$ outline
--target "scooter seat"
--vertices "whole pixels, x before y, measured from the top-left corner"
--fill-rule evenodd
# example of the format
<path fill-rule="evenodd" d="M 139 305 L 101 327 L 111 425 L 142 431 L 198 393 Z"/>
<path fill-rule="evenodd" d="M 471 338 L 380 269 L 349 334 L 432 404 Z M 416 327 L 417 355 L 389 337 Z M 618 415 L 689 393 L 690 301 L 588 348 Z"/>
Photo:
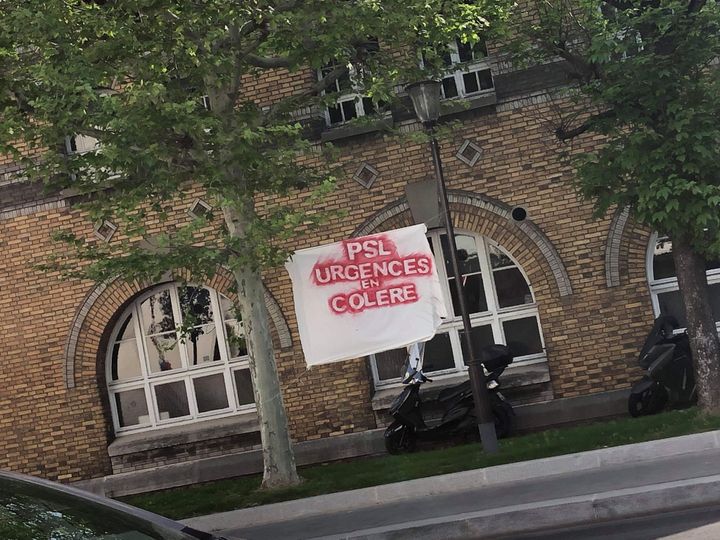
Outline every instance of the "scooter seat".
<path fill-rule="evenodd" d="M 468 380 L 457 385 L 447 388 L 443 389 L 438 395 L 437 400 L 442 403 L 447 403 L 455 400 L 462 394 L 470 390 L 470 381 Z"/>

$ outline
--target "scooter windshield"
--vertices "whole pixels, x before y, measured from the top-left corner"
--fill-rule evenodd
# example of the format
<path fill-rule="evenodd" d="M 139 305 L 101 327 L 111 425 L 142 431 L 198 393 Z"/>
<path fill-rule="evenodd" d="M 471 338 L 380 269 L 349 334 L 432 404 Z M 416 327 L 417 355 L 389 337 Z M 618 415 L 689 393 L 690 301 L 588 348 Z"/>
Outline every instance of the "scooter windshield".
<path fill-rule="evenodd" d="M 653 346 L 672 336 L 673 330 L 677 329 L 679 326 L 675 317 L 664 315 L 660 315 L 655 320 L 652 328 L 648 335 L 639 355 L 639 359 L 643 361 L 644 357 L 649 353 Z"/>
<path fill-rule="evenodd" d="M 404 367 L 404 372 L 402 376 L 402 383 L 407 384 L 411 382 L 421 382 L 423 378 L 422 371 L 425 346 L 425 342 L 418 342 L 407 346 L 408 355 Z"/>

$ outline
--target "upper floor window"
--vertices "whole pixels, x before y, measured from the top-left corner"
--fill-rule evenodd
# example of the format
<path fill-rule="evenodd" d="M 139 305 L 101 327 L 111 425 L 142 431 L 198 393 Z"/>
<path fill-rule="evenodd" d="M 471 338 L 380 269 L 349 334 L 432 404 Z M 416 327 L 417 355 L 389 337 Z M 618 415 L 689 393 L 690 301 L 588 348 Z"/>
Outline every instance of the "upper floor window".
<path fill-rule="evenodd" d="M 74 135 L 72 136 L 66 137 L 65 144 L 67 154 L 84 154 L 91 151 L 97 150 L 100 141 L 92 137 L 83 135 Z"/>
<path fill-rule="evenodd" d="M 327 126 L 333 126 L 342 124 L 356 118 L 369 115 L 377 111 L 371 98 L 363 94 L 363 74 L 354 65 L 350 65 L 347 73 L 332 83 L 329 88 L 325 90 L 325 94 L 336 94 L 337 98 L 334 105 L 328 106 L 323 110 Z M 371 39 L 362 46 L 364 54 L 371 54 L 380 48 L 376 39 Z M 322 79 L 334 70 L 338 64 L 331 63 L 318 71 L 318 80 Z"/>
<path fill-rule="evenodd" d="M 144 430 L 231 414 L 256 408 L 241 321 L 237 317 L 230 300 L 216 291 L 205 287 L 168 284 L 152 290 L 134 301 L 122 315 L 112 332 L 106 363 L 106 375 L 115 432 Z"/>
<path fill-rule="evenodd" d="M 661 314 L 675 316 L 681 328 L 685 328 L 687 324 L 682 296 L 679 291 L 676 271 L 672 254 L 672 241 L 665 235 L 653 234 L 648 249 L 647 269 L 654 312 L 656 316 Z M 712 260 L 706 262 L 706 274 L 709 287 L 710 301 L 716 322 L 720 330 L 720 261 Z"/>
<path fill-rule="evenodd" d="M 442 55 L 444 66 L 455 70 L 442 79 L 442 87 L 443 97 L 447 99 L 458 97 L 463 98 L 495 89 L 488 57 L 485 41 L 474 43 L 464 43 L 456 38 Z"/>
<path fill-rule="evenodd" d="M 532 290 L 522 269 L 505 250 L 489 239 L 469 233 L 456 234 L 465 299 L 471 317 L 473 345 L 476 352 L 486 345 L 497 343 L 508 344 L 517 363 L 533 363 L 545 359 L 544 345 L 539 322 L 538 310 Z M 438 375 L 462 372 L 467 369 L 464 359 L 464 338 L 463 325 L 458 306 L 458 288 L 455 282 L 449 257 L 449 247 L 447 235 L 439 230 L 429 233 L 428 239 L 436 259 L 449 316 L 443 323 L 434 337 L 427 343 L 425 351 L 424 371 Z M 381 385 L 399 382 L 401 369 L 405 360 L 405 348 L 376 354 L 371 357 L 371 365 L 376 384 Z"/>

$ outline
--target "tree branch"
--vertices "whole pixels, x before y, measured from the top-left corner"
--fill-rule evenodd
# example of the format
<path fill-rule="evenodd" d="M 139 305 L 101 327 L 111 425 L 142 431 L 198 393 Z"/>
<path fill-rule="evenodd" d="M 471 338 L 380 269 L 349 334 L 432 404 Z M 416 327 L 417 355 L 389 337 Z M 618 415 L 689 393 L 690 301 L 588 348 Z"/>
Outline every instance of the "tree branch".
<path fill-rule="evenodd" d="M 706 0 L 690 0 L 688 4 L 687 13 L 689 14 L 697 12 L 706 4 Z"/>
<path fill-rule="evenodd" d="M 266 125 L 272 122 L 281 112 L 297 108 L 300 101 L 319 94 L 328 88 L 349 71 L 347 65 L 338 65 L 330 72 L 314 84 L 301 92 L 275 103 L 264 115 L 263 124 Z"/>
<path fill-rule="evenodd" d="M 288 68 L 292 65 L 288 57 L 265 57 L 250 53 L 244 55 L 245 60 L 252 66 L 260 68 Z"/>
<path fill-rule="evenodd" d="M 599 120 L 614 118 L 615 114 L 614 110 L 606 110 L 592 116 L 579 126 L 572 129 L 567 129 L 563 126 L 558 127 L 555 131 L 555 135 L 560 141 L 564 141 L 572 139 L 592 129 Z"/>

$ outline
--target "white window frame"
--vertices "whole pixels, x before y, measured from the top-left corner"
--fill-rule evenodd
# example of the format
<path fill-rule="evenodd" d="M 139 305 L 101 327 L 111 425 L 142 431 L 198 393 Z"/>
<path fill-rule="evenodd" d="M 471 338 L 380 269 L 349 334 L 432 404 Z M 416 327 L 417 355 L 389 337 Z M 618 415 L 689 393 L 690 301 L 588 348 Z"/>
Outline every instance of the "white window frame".
<path fill-rule="evenodd" d="M 168 283 L 154 288 L 138 297 L 127 307 L 118 320 L 110 336 L 106 359 L 105 373 L 114 431 L 118 436 L 128 433 L 135 433 L 156 430 L 170 425 L 174 426 L 200 422 L 209 418 L 219 418 L 256 411 L 255 403 L 239 405 L 235 387 L 233 372 L 244 369 L 249 370 L 249 360 L 247 355 L 232 358 L 225 328 L 226 320 L 222 315 L 221 295 L 213 289 L 196 285 L 187 285 L 208 290 L 210 294 L 210 300 L 220 356 L 220 360 L 191 366 L 185 343 L 178 343 L 181 366 L 170 371 L 152 372 L 149 366 L 149 356 L 146 350 L 146 336 L 141 327 L 140 305 L 148 298 L 164 290 L 170 291 L 172 309 L 176 325 L 181 321 L 180 306 L 177 283 Z M 112 379 L 112 370 L 113 350 L 123 323 L 131 314 L 134 327 L 134 337 L 122 341 L 135 340 L 139 361 L 141 374 L 135 377 L 116 381 Z M 222 373 L 228 407 L 200 413 L 197 407 L 193 383 L 194 379 Z M 159 385 L 173 382 L 183 382 L 185 389 L 190 414 L 179 418 L 161 419 L 154 388 Z M 144 391 L 149 419 L 149 423 L 122 427 L 120 424 L 115 395 L 120 392 L 139 389 Z M 226 321 L 235 321 L 234 317 Z M 242 322 L 237 323 L 242 329 Z"/>
<path fill-rule="evenodd" d="M 661 312 L 660 308 L 659 295 L 665 293 L 679 291 L 677 276 L 659 279 L 654 279 L 654 262 L 655 248 L 657 241 L 662 237 L 657 232 L 653 232 L 650 237 L 646 253 L 646 271 L 648 284 L 651 297 L 652 306 L 655 317 L 659 316 Z M 720 284 L 720 268 L 706 270 L 706 277 L 708 285 Z M 685 331 L 685 328 L 678 328 L 673 332 L 678 333 Z M 720 334 L 720 321 L 716 321 L 716 328 Z"/>
<path fill-rule="evenodd" d="M 494 343 L 506 343 L 503 323 L 511 320 L 535 317 L 541 342 L 542 352 L 536 353 L 515 358 L 512 365 L 528 365 L 546 362 L 547 358 L 544 338 L 534 291 L 524 270 L 510 253 L 491 239 L 471 232 L 456 230 L 455 234 L 474 237 L 479 254 L 480 272 L 483 277 L 483 284 L 485 296 L 488 306 L 488 312 L 470 314 L 471 327 L 491 325 Z M 450 368 L 431 372 L 433 378 L 442 379 L 466 372 L 468 368 L 463 361 L 460 333 L 463 329 L 462 317 L 454 314 L 448 281 L 450 277 L 445 269 L 440 237 L 446 231 L 439 229 L 428 233 L 435 254 L 436 266 L 438 271 L 444 299 L 449 316 L 438 329 L 436 335 L 444 333 L 449 334 L 454 365 Z M 507 255 L 520 272 L 528 285 L 533 302 L 526 304 L 499 309 L 494 279 L 486 279 L 493 270 L 490 263 L 490 245 Z M 370 365 L 376 388 L 401 386 L 399 373 L 397 378 L 380 380 L 375 355 L 370 355 Z"/>
<path fill-rule="evenodd" d="M 366 113 L 363 101 L 363 99 L 369 97 L 362 93 L 363 88 L 361 83 L 356 80 L 357 73 L 353 65 L 348 66 L 349 71 L 347 75 L 353 91 L 345 94 L 340 94 L 333 104 L 338 107 L 343 118 L 341 122 L 332 122 L 330 114 L 330 106 L 323 107 L 323 114 L 325 121 L 327 127 L 334 127 L 343 125 L 352 120 L 345 118 L 345 114 L 342 105 L 352 101 L 356 114 L 355 118 L 364 117 L 371 112 Z M 333 83 L 334 91 L 323 90 L 323 96 L 327 93 L 339 93 L 343 91 L 340 88 L 340 78 Z M 322 80 L 323 76 L 323 69 L 318 69 L 317 74 L 318 80 Z"/>
<path fill-rule="evenodd" d="M 93 137 L 79 134 L 66 137 L 65 142 L 66 151 L 68 155 L 82 155 L 89 152 L 93 152 L 99 150 L 99 140 Z M 75 149 L 72 148 L 74 144 Z"/>
<path fill-rule="evenodd" d="M 460 59 L 458 39 L 456 39 L 448 45 L 450 56 L 451 67 L 447 74 L 441 80 L 453 78 L 459 95 L 450 97 L 445 96 L 444 86 L 441 90 L 443 99 L 463 99 L 495 92 L 494 75 L 492 71 L 492 65 L 489 54 L 480 59 L 476 59 L 471 62 L 464 62 Z M 489 70 L 492 81 L 492 87 L 488 89 L 479 89 L 473 92 L 466 91 L 465 82 L 463 76 L 470 73 L 477 73 L 485 70 Z M 461 68 L 452 70 L 452 66 L 463 64 Z"/>

